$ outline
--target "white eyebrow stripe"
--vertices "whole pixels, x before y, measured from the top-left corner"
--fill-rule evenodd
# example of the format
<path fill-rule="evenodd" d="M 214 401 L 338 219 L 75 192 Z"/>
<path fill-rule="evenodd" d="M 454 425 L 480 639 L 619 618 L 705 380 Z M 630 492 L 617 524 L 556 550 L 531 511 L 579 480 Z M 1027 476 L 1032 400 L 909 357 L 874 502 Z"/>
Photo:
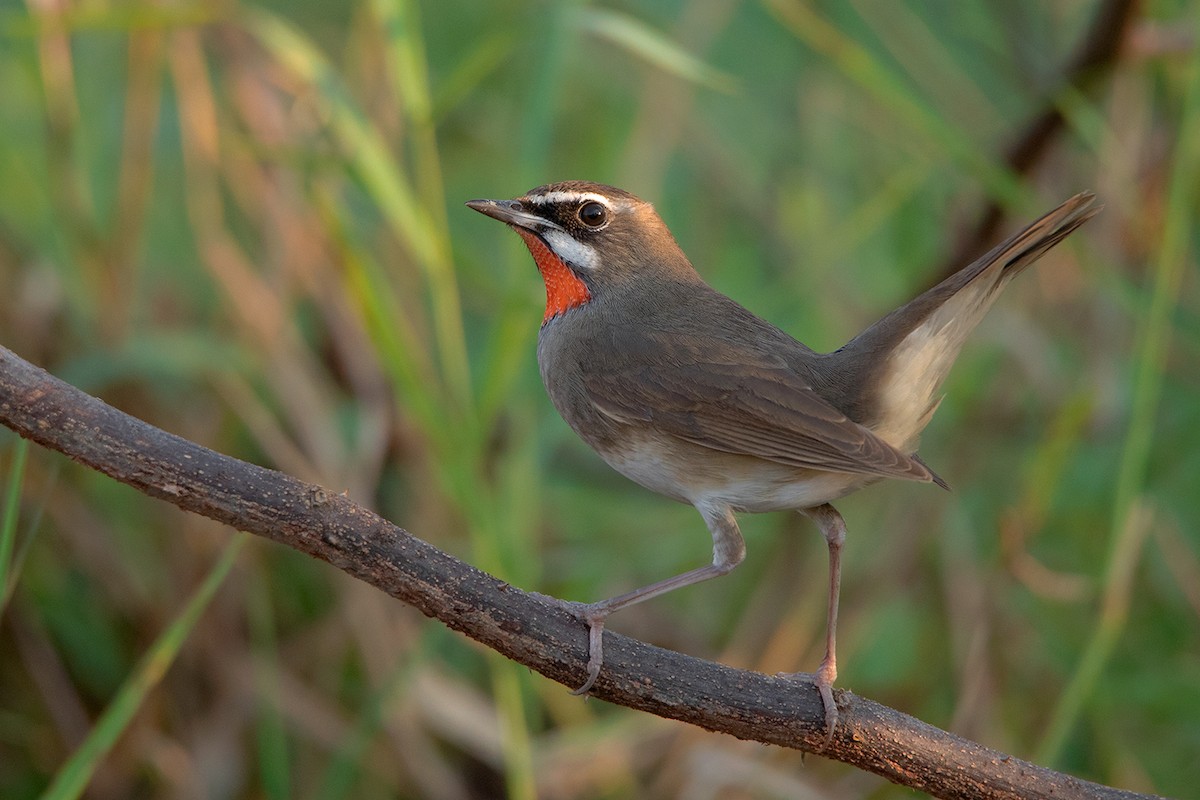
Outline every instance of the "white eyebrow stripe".
<path fill-rule="evenodd" d="M 561 230 L 548 229 L 540 232 L 540 235 L 555 254 L 564 261 L 578 268 L 590 271 L 597 269 L 599 265 L 599 256 L 594 248 L 577 240 L 569 234 Z"/>
<path fill-rule="evenodd" d="M 526 198 L 527 201 L 536 205 L 567 203 L 581 203 L 585 201 L 593 201 L 601 204 L 608 208 L 612 205 L 609 199 L 599 194 L 588 192 L 553 191 L 545 194 L 531 196 Z"/>

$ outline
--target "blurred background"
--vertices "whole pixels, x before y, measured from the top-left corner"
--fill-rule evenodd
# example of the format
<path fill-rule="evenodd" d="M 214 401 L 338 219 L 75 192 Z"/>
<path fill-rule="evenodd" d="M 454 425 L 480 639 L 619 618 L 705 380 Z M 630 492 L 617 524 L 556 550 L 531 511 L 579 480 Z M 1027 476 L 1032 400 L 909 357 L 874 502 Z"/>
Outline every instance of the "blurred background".
<path fill-rule="evenodd" d="M 1200 794 L 1200 293 L 1196 263 L 1200 167 L 1200 8 L 1186 0 L 811 2 L 788 0 L 259 2 L 0 0 L 0 343 L 117 407 L 207 446 L 349 494 L 419 536 L 518 586 L 576 600 L 596 600 L 707 562 L 711 544 L 698 514 L 626 482 L 577 441 L 546 400 L 534 359 L 544 288 L 519 238 L 461 204 L 574 177 L 620 185 L 652 201 L 710 283 L 817 349 L 829 349 L 1076 191 L 1097 191 L 1106 211 L 1011 286 L 965 349 L 920 453 L 955 489 L 880 484 L 838 504 L 848 520 L 838 685 L 995 748 L 1100 782 L 1185 797 Z M 578 698 L 324 564 L 158 503 L 0 431 L 0 796 L 122 798 L 897 798 L 912 793 L 847 767 Z M 814 669 L 822 654 L 825 543 L 799 514 L 744 517 L 749 558 L 734 574 L 617 615 L 612 629 L 708 659 L 768 672 Z"/>

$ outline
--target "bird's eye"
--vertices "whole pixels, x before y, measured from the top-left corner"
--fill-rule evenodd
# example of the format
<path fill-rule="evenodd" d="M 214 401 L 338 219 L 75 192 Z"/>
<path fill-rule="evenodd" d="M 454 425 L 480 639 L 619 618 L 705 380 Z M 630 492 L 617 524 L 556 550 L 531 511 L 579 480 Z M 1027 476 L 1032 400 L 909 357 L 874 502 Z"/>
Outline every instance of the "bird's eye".
<path fill-rule="evenodd" d="M 591 201 L 582 205 L 578 210 L 577 215 L 580 221 L 588 227 L 597 228 L 603 225 L 607 220 L 608 213 L 607 209 L 602 203 Z"/>

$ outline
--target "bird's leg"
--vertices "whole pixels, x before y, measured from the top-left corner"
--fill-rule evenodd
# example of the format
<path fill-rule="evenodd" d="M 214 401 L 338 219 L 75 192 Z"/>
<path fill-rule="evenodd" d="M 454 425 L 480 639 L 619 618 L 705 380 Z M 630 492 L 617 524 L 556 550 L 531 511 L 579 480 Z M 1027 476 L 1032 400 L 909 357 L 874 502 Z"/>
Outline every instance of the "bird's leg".
<path fill-rule="evenodd" d="M 589 659 L 587 665 L 587 680 L 571 693 L 580 696 L 589 691 L 597 678 L 603 663 L 603 630 L 607 617 L 617 611 L 665 593 L 724 574 L 732 567 L 722 568 L 715 563 L 692 570 L 609 599 L 589 604 L 566 601 L 565 606 L 589 626 Z"/>
<path fill-rule="evenodd" d="M 705 520 L 713 537 L 713 559 L 712 563 L 605 600 L 589 604 L 566 602 L 565 606 L 589 627 L 589 656 L 586 681 L 571 694 L 582 695 L 590 690 L 598 676 L 603 663 L 603 629 L 607 617 L 617 611 L 674 590 L 726 574 L 744 559 L 745 546 L 731 508 L 726 505 L 712 505 L 699 502 L 696 506 Z"/>
<path fill-rule="evenodd" d="M 828 504 L 801 510 L 818 526 L 826 541 L 829 553 L 829 577 L 825 655 L 817 671 L 811 675 L 821 696 L 824 709 L 827 733 L 826 746 L 831 742 L 838 718 L 838 710 L 832 694 L 832 687 L 837 675 L 836 638 L 841 575 L 840 560 L 842 546 L 845 540 L 846 528 L 844 520 L 838 511 Z"/>

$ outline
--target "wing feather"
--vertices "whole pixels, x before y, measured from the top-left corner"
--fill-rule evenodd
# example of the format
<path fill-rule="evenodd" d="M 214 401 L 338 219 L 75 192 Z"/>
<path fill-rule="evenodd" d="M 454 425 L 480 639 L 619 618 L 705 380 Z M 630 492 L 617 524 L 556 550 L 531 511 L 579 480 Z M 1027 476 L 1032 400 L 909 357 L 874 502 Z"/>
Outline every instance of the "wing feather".
<path fill-rule="evenodd" d="M 594 407 L 611 418 L 642 422 L 663 433 L 723 452 L 753 456 L 789 466 L 928 481 L 939 479 L 920 461 L 897 450 L 831 405 L 782 359 L 752 348 L 738 347 L 714 338 L 702 343 L 691 338 L 685 343 L 661 334 L 638 347 L 622 350 L 622 357 L 598 358 L 582 375 L 584 386 Z"/>

